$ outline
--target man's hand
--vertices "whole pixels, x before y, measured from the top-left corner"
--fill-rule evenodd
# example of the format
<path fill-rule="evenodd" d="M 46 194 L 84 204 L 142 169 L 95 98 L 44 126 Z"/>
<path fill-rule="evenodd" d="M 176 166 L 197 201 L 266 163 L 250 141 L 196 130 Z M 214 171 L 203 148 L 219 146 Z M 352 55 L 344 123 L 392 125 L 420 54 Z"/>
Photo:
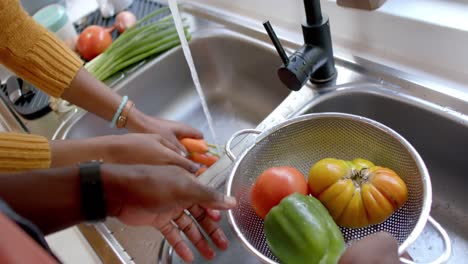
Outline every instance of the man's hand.
<path fill-rule="evenodd" d="M 178 167 L 168 166 L 134 166 L 102 165 L 102 174 L 109 215 L 117 217 L 124 223 L 130 225 L 150 225 L 160 230 L 181 258 L 189 263 L 194 257 L 186 242 L 181 236 L 180 231 L 184 232 L 187 237 L 205 258 L 212 259 L 215 253 L 196 225 L 195 220 L 203 228 L 217 247 L 225 250 L 228 246 L 227 238 L 219 226 L 213 219 L 218 220 L 219 216 L 207 213 L 207 209 L 216 209 L 225 210 L 233 208 L 236 204 L 235 199 L 226 196 L 197 182 L 193 175 Z M 185 213 L 189 212 L 192 217 Z"/>
<path fill-rule="evenodd" d="M 391 234 L 383 232 L 379 232 L 368 236 L 354 243 L 349 247 L 347 249 L 341 257 L 338 264 L 373 264 L 377 263 L 382 264 L 400 264 L 398 253 L 398 244 L 394 237 Z M 405 258 L 410 258 L 409 255 L 405 254 Z"/>

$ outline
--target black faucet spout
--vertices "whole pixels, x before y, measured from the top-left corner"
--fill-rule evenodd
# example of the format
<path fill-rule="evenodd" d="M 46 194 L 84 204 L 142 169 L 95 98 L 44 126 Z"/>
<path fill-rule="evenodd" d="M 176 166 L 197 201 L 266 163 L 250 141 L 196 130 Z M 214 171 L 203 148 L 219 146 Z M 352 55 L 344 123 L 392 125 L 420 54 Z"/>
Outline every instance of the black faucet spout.
<path fill-rule="evenodd" d="M 316 24 L 320 24 L 322 21 L 322 13 L 320 4 L 320 0 L 304 0 L 304 5 L 306 17 L 306 23 L 312 25 Z"/>
<path fill-rule="evenodd" d="M 269 22 L 265 22 L 264 26 L 284 63 L 278 70 L 278 75 L 281 81 L 291 90 L 298 91 L 309 79 L 312 83 L 321 84 L 334 80 L 337 74 L 334 61 L 329 21 L 328 17 L 322 14 L 320 0 L 304 0 L 304 4 L 306 16 L 306 21 L 302 26 L 302 30 L 304 38 L 304 45 L 289 57 L 285 53 Z"/>

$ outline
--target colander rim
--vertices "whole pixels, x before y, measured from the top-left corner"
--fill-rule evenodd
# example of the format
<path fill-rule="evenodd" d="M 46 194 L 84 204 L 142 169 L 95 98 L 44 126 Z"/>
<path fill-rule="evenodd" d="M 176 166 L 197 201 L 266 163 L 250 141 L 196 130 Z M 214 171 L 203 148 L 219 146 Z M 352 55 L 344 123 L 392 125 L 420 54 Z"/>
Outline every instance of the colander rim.
<path fill-rule="evenodd" d="M 246 149 L 243 152 L 236 160 L 232 170 L 229 175 L 225 189 L 226 195 L 231 195 L 234 177 L 239 167 L 243 160 L 256 146 L 259 143 L 273 133 L 287 126 L 298 123 L 314 119 L 325 118 L 338 118 L 356 121 L 370 125 L 387 133 L 394 137 L 404 146 L 416 163 L 417 168 L 421 172 L 423 185 L 423 203 L 421 213 L 415 226 L 404 242 L 399 245 L 398 252 L 401 256 L 407 248 L 416 240 L 423 230 L 427 222 L 430 212 L 432 200 L 432 186 L 428 170 L 424 162 L 419 154 L 413 146 L 402 136 L 394 130 L 387 126 L 379 122 L 369 118 L 357 115 L 337 112 L 323 112 L 321 113 L 314 113 L 306 114 L 286 120 L 265 130 L 257 136 L 254 143 Z M 232 209 L 227 211 L 227 217 L 228 223 L 237 238 L 240 239 L 242 245 L 265 263 L 273 264 L 277 263 L 258 251 L 247 239 L 242 233 L 235 222 Z"/>

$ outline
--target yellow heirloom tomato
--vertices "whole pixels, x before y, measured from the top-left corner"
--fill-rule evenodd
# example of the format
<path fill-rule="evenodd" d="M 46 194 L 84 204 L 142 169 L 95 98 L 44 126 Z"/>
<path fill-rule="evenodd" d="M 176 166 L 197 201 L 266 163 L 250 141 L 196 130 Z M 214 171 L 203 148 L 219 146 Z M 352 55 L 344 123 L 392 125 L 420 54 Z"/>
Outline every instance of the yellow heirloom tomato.
<path fill-rule="evenodd" d="M 352 161 L 348 161 L 330 158 L 326 158 L 319 161 L 313 165 L 309 172 L 308 181 L 311 193 L 322 202 L 338 225 L 345 227 L 357 228 L 380 223 L 386 220 L 395 211 L 403 206 L 407 199 L 407 187 L 403 180 L 391 169 L 378 166 L 367 160 L 363 159 L 356 159 Z"/>

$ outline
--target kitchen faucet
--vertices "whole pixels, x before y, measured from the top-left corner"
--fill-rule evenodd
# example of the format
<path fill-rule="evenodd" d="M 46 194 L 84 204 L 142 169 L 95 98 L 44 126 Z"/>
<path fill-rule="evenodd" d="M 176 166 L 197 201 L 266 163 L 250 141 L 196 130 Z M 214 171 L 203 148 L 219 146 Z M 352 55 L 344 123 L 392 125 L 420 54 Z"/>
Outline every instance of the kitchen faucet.
<path fill-rule="evenodd" d="M 273 29 L 268 21 L 263 23 L 266 30 L 282 60 L 283 64 L 278 70 L 278 75 L 281 81 L 291 90 L 298 91 L 309 79 L 312 83 L 319 84 L 326 83 L 333 80 L 337 76 L 333 55 L 332 44 L 328 17 L 322 14 L 320 0 L 304 0 L 306 18 L 306 22 L 302 26 L 302 30 L 304 38 L 304 45 L 297 50 L 289 58 L 286 54 Z"/>

